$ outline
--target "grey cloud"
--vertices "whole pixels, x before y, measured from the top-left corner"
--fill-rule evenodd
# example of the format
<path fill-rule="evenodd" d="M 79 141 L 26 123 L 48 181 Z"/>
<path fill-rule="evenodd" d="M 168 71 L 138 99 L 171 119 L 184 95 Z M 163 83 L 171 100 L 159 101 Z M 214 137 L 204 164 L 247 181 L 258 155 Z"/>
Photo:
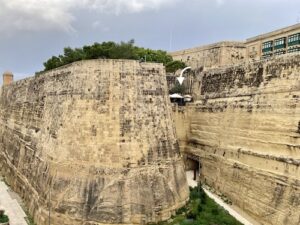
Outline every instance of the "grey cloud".
<path fill-rule="evenodd" d="M 74 31 L 74 28 L 72 24 L 76 19 L 74 16 L 74 10 L 92 10 L 99 13 L 106 14 L 137 13 L 148 10 L 157 10 L 162 7 L 175 3 L 182 0 L 42 0 L 44 1 L 36 0 L 0 0 L 0 20 L 3 21 L 0 27 L 0 31 L 12 32 L 18 30 L 30 30 L 34 31 L 38 30 L 53 30 L 57 29 L 65 31 Z"/>
<path fill-rule="evenodd" d="M 96 0 L 0 0 L 0 74 L 5 70 L 10 70 L 16 74 L 16 78 L 20 79 L 35 72 L 43 69 L 43 62 L 52 56 L 61 54 L 64 47 L 79 47 L 96 42 L 109 41 L 126 41 L 134 37 L 138 45 L 151 48 L 169 50 L 171 41 L 171 50 L 177 50 L 201 45 L 223 40 L 245 40 L 246 38 L 296 23 L 299 15 L 300 0 L 289 0 L 288 4 L 283 0 L 221 0 L 187 0 L 167 0 L 163 1 L 155 0 L 138 1 Z M 44 6 L 35 3 L 45 2 Z M 141 7 L 135 3 L 143 3 Z"/>

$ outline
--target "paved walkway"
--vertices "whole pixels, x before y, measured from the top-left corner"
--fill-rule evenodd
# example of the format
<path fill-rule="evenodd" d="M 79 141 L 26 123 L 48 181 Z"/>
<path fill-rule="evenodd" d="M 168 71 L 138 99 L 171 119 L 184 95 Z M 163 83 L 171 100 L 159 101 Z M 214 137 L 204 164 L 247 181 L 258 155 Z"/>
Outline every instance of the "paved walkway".
<path fill-rule="evenodd" d="M 226 211 L 240 222 L 244 224 L 245 225 L 256 225 L 260 224 L 255 221 L 252 221 L 252 219 L 248 218 L 244 218 L 249 216 L 244 216 L 242 215 L 234 209 L 233 209 L 231 205 L 226 204 L 222 199 L 205 188 L 203 188 L 206 194 L 211 198 L 219 205 L 223 207 Z M 196 187 L 197 186 L 197 182 L 193 180 L 194 173 L 192 172 L 194 171 L 188 171 L 186 172 L 187 176 L 188 185 L 192 187 Z M 251 220 L 251 222 L 249 221 Z"/>
<path fill-rule="evenodd" d="M 10 193 L 9 189 L 6 184 L 2 181 L 0 179 L 0 207 L 4 209 L 5 210 L 5 214 L 8 215 L 8 216 L 10 220 L 10 225 L 27 225 L 27 223 L 25 219 L 27 217 L 25 213 L 15 198 L 14 199 Z"/>

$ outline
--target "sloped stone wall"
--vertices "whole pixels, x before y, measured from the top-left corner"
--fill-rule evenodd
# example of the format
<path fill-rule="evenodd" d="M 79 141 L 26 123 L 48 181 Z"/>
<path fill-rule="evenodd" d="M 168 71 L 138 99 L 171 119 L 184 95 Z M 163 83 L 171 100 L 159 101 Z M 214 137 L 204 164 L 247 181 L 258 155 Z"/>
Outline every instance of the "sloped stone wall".
<path fill-rule="evenodd" d="M 77 62 L 1 88 L 0 99 L 0 171 L 14 190 L 21 195 L 38 225 L 48 224 L 49 204 L 50 208 L 51 225 L 99 224 L 143 224 L 168 219 L 175 210 L 183 205 L 188 197 L 188 191 L 183 164 L 178 145 L 172 120 L 164 68 L 162 65 L 125 60 L 93 60 Z"/>
<path fill-rule="evenodd" d="M 278 57 L 274 60 L 221 69 L 209 70 L 196 75 L 201 80 L 201 84 L 194 94 L 199 100 L 188 110 L 190 125 L 185 152 L 199 157 L 201 164 L 201 180 L 217 190 L 224 194 L 236 205 L 252 216 L 263 224 L 281 225 L 285 224 L 294 225 L 300 224 L 300 131 L 299 127 L 300 121 L 300 55 L 295 55 Z"/>

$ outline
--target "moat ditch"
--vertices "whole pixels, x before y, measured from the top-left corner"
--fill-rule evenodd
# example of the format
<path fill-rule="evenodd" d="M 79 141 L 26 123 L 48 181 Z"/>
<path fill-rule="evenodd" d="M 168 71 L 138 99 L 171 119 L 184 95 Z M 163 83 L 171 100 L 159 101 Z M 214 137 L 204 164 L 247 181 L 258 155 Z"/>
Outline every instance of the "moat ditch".
<path fill-rule="evenodd" d="M 207 195 L 202 187 L 199 185 L 195 187 L 190 187 L 190 199 L 186 206 L 182 207 L 181 209 L 177 210 L 176 215 L 172 216 L 172 218 L 167 221 L 161 222 L 155 225 L 243 225 L 227 212 L 224 208 L 220 206 L 212 199 Z"/>

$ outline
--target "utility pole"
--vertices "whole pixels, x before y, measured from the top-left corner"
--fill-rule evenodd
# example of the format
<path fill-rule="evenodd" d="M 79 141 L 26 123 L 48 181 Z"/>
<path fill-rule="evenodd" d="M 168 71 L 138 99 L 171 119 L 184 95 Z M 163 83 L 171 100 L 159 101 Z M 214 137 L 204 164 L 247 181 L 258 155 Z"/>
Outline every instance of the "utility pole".
<path fill-rule="evenodd" d="M 48 204 L 49 213 L 48 217 L 49 215 L 48 221 L 48 225 L 51 225 L 51 186 L 52 188 L 51 183 L 51 179 L 49 182 L 49 189 Z M 50 174 L 51 170 L 50 171 L 51 165 L 51 161 L 49 164 L 49 176 L 50 178 Z"/>
<path fill-rule="evenodd" d="M 51 170 L 51 162 L 49 162 L 49 164 L 48 171 L 44 171 L 43 173 L 46 177 L 47 175 L 49 180 L 49 185 L 48 200 L 48 225 L 51 225 L 51 187 L 52 189 L 50 176 Z M 45 203 L 47 204 L 47 199 L 45 199 Z"/>
<path fill-rule="evenodd" d="M 171 30 L 170 33 L 169 47 L 169 52 L 173 51 L 172 50 L 173 34 L 173 30 Z"/>
<path fill-rule="evenodd" d="M 50 185 L 49 194 L 49 220 L 47 221 L 49 221 L 48 225 L 51 225 L 50 219 L 51 221 L 50 217 L 51 219 L 51 204 L 50 206 L 51 202 L 51 187 Z"/>

